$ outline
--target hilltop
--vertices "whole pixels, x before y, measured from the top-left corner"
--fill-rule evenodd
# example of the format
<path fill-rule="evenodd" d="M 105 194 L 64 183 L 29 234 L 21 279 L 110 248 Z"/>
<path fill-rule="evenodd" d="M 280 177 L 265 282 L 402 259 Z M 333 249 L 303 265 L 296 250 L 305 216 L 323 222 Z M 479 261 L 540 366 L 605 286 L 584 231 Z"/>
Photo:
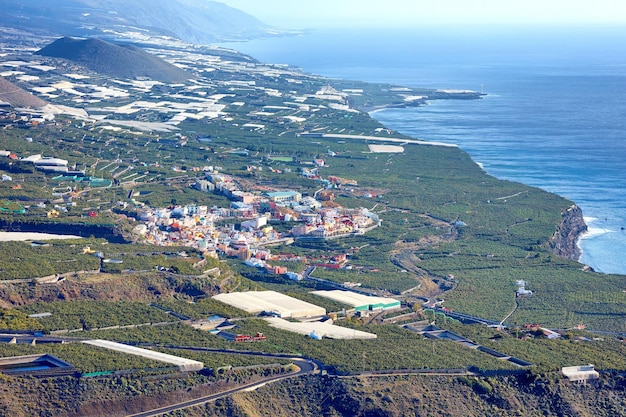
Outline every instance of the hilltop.
<path fill-rule="evenodd" d="M 16 107 L 39 108 L 45 106 L 47 103 L 28 92 L 1 77 L 0 78 L 0 101 L 6 102 Z"/>
<path fill-rule="evenodd" d="M 69 37 L 64 37 L 39 50 L 36 54 L 46 56 L 66 59 L 79 64 L 93 71 L 114 77 L 134 79 L 140 77 L 145 77 L 164 82 L 183 82 L 195 76 L 171 64 L 160 58 L 132 45 L 117 45 L 98 39 L 88 39 L 82 40 Z"/>

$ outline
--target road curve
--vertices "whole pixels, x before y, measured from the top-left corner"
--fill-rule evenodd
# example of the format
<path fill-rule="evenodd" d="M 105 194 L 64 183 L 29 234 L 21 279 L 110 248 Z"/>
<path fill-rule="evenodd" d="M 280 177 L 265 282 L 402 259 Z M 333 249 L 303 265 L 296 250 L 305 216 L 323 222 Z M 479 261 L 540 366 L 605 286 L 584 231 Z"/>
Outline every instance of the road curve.
<path fill-rule="evenodd" d="M 126 417 L 148 417 L 161 415 L 173 411 L 200 405 L 246 390 L 251 390 L 262 386 L 268 383 L 274 382 L 285 379 L 292 378 L 316 372 L 318 368 L 315 362 L 300 358 L 291 358 L 295 364 L 299 367 L 299 371 L 285 375 L 274 375 L 255 382 L 246 384 L 214 394 L 206 396 L 151 410 L 129 415 Z"/>

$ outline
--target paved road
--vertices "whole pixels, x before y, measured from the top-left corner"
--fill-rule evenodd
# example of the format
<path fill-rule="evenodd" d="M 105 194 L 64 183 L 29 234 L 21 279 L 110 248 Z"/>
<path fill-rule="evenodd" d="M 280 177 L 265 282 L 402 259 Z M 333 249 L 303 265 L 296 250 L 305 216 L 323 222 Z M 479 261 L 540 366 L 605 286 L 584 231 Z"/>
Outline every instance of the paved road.
<path fill-rule="evenodd" d="M 453 318 L 462 322 L 470 322 L 482 324 L 490 326 L 497 326 L 502 324 L 500 322 L 483 318 L 462 313 L 445 310 L 439 307 L 432 308 L 435 312 L 444 314 L 449 317 Z"/>
<path fill-rule="evenodd" d="M 300 358 L 291 358 L 294 363 L 301 369 L 298 372 L 282 375 L 271 376 L 255 382 L 242 385 L 235 388 L 229 389 L 219 393 L 213 394 L 195 399 L 182 402 L 168 406 L 127 416 L 128 417 L 147 417 L 160 415 L 177 410 L 183 409 L 204 404 L 245 390 L 252 390 L 262 386 L 268 383 L 275 382 L 281 380 L 300 376 L 316 372 L 318 369 L 316 364 L 312 361 Z"/>
<path fill-rule="evenodd" d="M 339 283 L 330 280 L 314 277 L 310 275 L 315 271 L 316 267 L 314 266 L 308 266 L 303 273 L 303 279 L 317 282 L 325 285 L 332 288 L 349 291 L 360 294 L 369 296 L 374 295 L 382 295 L 378 293 L 380 292 L 362 290 L 353 287 L 349 287 Z"/>
<path fill-rule="evenodd" d="M 331 377 L 344 379 L 346 378 L 369 377 L 380 377 L 395 376 L 414 375 L 437 376 L 477 376 L 477 373 L 464 369 L 444 369 L 422 370 L 409 370 L 401 369 L 399 370 L 371 371 L 364 371 L 347 375 L 328 375 Z"/>
<path fill-rule="evenodd" d="M 503 327 L 504 326 L 504 322 L 510 318 L 517 310 L 519 308 L 519 304 L 517 299 L 515 299 L 515 307 L 511 310 L 513 311 L 509 312 L 501 321 L 500 320 L 499 327 Z"/>
<path fill-rule="evenodd" d="M 0 333 L 0 342 L 9 343 L 15 338 L 15 343 L 24 344 L 32 344 L 35 340 L 35 344 L 56 343 L 63 343 L 76 341 L 87 340 L 87 338 L 60 337 L 50 336 L 35 336 L 32 334 L 22 334 L 4 333 Z"/>

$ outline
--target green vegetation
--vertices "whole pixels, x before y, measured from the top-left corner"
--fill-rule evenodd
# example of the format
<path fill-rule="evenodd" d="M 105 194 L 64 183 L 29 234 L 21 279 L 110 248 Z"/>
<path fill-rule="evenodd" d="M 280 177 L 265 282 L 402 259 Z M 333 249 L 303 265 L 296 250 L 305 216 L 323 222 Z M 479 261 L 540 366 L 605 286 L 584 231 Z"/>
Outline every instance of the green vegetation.
<path fill-rule="evenodd" d="M 165 368 L 172 366 L 162 362 L 154 361 L 134 355 L 125 354 L 98 347 L 76 342 L 74 343 L 62 344 L 28 345 L 20 344 L 16 345 L 4 344 L 0 344 L 0 356 L 5 357 L 49 353 L 73 365 L 78 371 L 84 373 L 91 372 L 124 370 L 128 369 Z"/>
<path fill-rule="evenodd" d="M 5 279 L 29 279 L 73 272 L 99 270 L 101 265 L 100 258 L 95 255 L 100 255 L 107 259 L 119 259 L 122 263 L 110 262 L 103 262 L 102 267 L 102 272 L 114 273 L 153 270 L 160 267 L 178 274 L 187 275 L 200 275 L 203 271 L 217 266 L 217 260 L 212 258 L 206 260 L 206 264 L 201 267 L 196 265 L 202 258 L 201 252 L 185 247 L 172 247 L 164 248 L 151 245 L 129 244 L 112 244 L 103 239 L 86 238 L 88 239 L 76 239 L 49 241 L 37 243 L 19 242 L 0 242 L 0 278 Z"/>
<path fill-rule="evenodd" d="M 399 273 L 395 270 L 383 271 L 379 270 L 371 272 L 368 271 L 362 272 L 350 270 L 338 270 L 318 268 L 313 275 L 318 278 L 327 279 L 338 283 L 342 283 L 350 281 L 362 283 L 365 287 L 374 288 L 379 288 L 388 290 L 398 294 L 402 291 L 408 289 L 417 285 L 416 279 L 405 273 Z M 393 268 L 393 265 L 388 265 L 389 270 Z"/>
<path fill-rule="evenodd" d="M 59 273 L 64 273 L 78 271 L 95 270 L 99 269 L 100 261 L 95 256 L 85 253 L 83 249 L 85 242 L 78 240 L 52 241 L 42 246 L 23 242 L 0 242 L 0 276 L 4 279 L 28 279 L 53 275 Z"/>
<path fill-rule="evenodd" d="M 150 157 L 160 154 L 163 168 L 145 167 L 158 181 L 137 186 L 138 200 L 158 206 L 189 203 L 225 205 L 224 198 L 188 189 L 190 178 L 179 180 L 166 167 L 184 165 L 188 168 L 218 162 L 224 171 L 241 175 L 245 179 L 279 188 L 292 188 L 296 179 L 299 191 L 312 193 L 319 185 L 294 174 L 278 174 L 265 170 L 250 175 L 240 169 L 256 159 L 224 151 L 239 147 L 261 154 L 271 151 L 278 159 L 268 161 L 274 168 L 289 167 L 296 171 L 299 164 L 287 161 L 294 156 L 301 160 L 311 159 L 332 149 L 338 153 L 321 172 L 357 180 L 360 187 L 381 190 L 377 198 L 362 197 L 346 189 L 337 189 L 337 202 L 346 207 L 364 206 L 379 214 L 383 220 L 382 226 L 363 235 L 325 242 L 298 242 L 295 246 L 278 250 L 313 256 L 317 253 L 344 253 L 351 248 L 361 248 L 349 258 L 352 270 L 325 270 L 319 267 L 313 275 L 339 282 L 361 282 L 365 287 L 385 289 L 397 294 L 413 288 L 428 294 L 451 288 L 444 296 L 447 306 L 459 311 L 499 320 L 515 307 L 515 280 L 525 279 L 534 296 L 519 300 L 519 308 L 508 321 L 535 322 L 567 328 L 582 322 L 593 328 L 623 331 L 622 320 L 624 308 L 623 276 L 612 277 L 581 271 L 578 263 L 558 258 L 547 251 L 546 244 L 560 218 L 560 213 L 572 203 L 544 191 L 488 177 L 459 149 L 428 146 L 406 145 L 406 152 L 392 155 L 367 153 L 367 142 L 351 140 L 294 138 L 290 133 L 265 141 L 267 133 L 247 132 L 217 120 L 204 125 L 188 122 L 198 136 L 211 135 L 211 151 L 203 143 L 191 141 L 184 147 L 153 146 L 152 140 L 138 141 L 122 135 L 116 137 L 117 144 Z M 184 248 L 160 248 L 142 245 L 104 245 L 102 240 L 54 242 L 52 247 L 32 248 L 26 243 L 2 243 L 0 249 L 6 251 L 5 261 L 33 251 L 45 262 L 18 264 L 29 272 L 9 272 L 10 262 L 1 269 L 12 277 L 25 278 L 75 270 L 76 266 L 56 261 L 84 258 L 82 265 L 96 264 L 98 258 L 81 252 L 84 246 L 103 251 L 106 257 L 123 259 L 123 264 L 107 264 L 104 271 L 115 272 L 151 270 L 158 266 L 175 269 L 182 274 L 198 274 L 192 265 L 197 253 Z M 201 318 L 212 313 L 239 318 L 247 315 L 207 299 L 190 305 L 193 295 L 217 290 L 276 289 L 334 310 L 341 310 L 338 303 L 316 300 L 293 282 L 262 274 L 233 260 L 228 277 L 199 279 L 194 282 L 170 278 L 170 286 L 185 289 L 186 300 L 162 299 L 158 303 L 190 317 Z M 97 206 L 123 198 L 125 191 L 114 188 L 87 192 L 89 197 L 98 200 Z M 93 137 L 80 143 L 87 151 L 91 147 L 104 150 L 104 141 Z M 343 357 L 332 356 L 330 364 L 349 369 L 359 369 L 355 363 L 342 364 Z M 76 142 L 57 142 L 56 148 L 63 157 Z M 108 319 L 108 325 L 142 322 L 145 316 L 130 320 Z M 49 137 L 35 131 L 33 145 L 44 146 Z M 188 251 L 188 259 L 173 259 L 168 254 Z M 288 348 L 303 353 L 308 349 L 299 342 Z M 327 124 L 336 122 L 334 113 L 323 114 Z M 166 341 L 169 337 L 154 333 L 152 341 Z M 96 165 L 94 174 L 105 176 L 98 168 L 108 165 L 101 162 Z M 321 349 L 310 352 L 313 356 L 327 358 Z M 455 276 L 453 284 L 440 279 L 451 274 Z M 281 333 L 280 340 L 288 340 L 291 335 Z M 177 157 L 163 158 L 164 150 Z M 415 362 L 415 366 L 428 366 L 428 362 Z M 455 221 L 462 221 L 466 226 L 453 226 Z M 67 322 L 75 326 L 78 315 Z M 262 328 L 270 335 L 276 329 Z M 412 337 L 402 333 L 398 338 Z M 212 345 L 222 343 L 211 339 Z"/>
<path fill-rule="evenodd" d="M 570 336 L 558 339 L 549 339 L 542 335 L 533 334 L 531 338 L 518 339 L 514 336 L 523 337 L 526 333 L 520 330 L 513 331 L 511 335 L 478 325 L 461 325 L 452 321 L 448 320 L 442 326 L 464 336 L 479 344 L 518 358 L 530 361 L 534 364 L 534 372 L 556 372 L 562 367 L 574 364 L 594 364 L 596 369 L 609 371 L 622 369 L 626 368 L 626 347 L 623 342 L 609 338 L 598 338 L 598 335 L 576 331 L 570 332 Z M 574 336 L 585 336 L 590 340 L 575 340 Z"/>
<path fill-rule="evenodd" d="M 29 314 L 49 312 L 51 316 L 44 317 L 39 320 L 43 329 L 49 331 L 59 330 L 90 329 L 95 329 L 103 327 L 133 325 L 149 323 L 169 322 L 176 321 L 177 319 L 160 310 L 145 303 L 135 302 L 125 302 L 68 300 L 46 303 L 35 303 L 23 307 L 19 310 Z"/>
<path fill-rule="evenodd" d="M 197 346 L 271 352 L 282 352 L 302 355 L 319 359 L 328 367 L 335 368 L 340 372 L 393 369 L 463 368 L 477 366 L 483 369 L 509 369 L 513 366 L 487 355 L 452 342 L 427 340 L 421 336 L 396 326 L 360 326 L 356 323 L 352 324 L 356 329 L 376 333 L 379 338 L 371 340 L 337 340 L 327 339 L 316 341 L 304 336 L 270 327 L 263 319 L 247 319 L 236 322 L 239 327 L 235 331 L 242 334 L 254 334 L 259 331 L 267 337 L 267 341 L 254 343 L 236 343 L 227 341 L 217 336 L 182 325 L 101 331 L 90 332 L 88 336 L 134 343 L 151 343 L 158 340 L 165 345 Z"/>
<path fill-rule="evenodd" d="M 0 330 L 4 330 L 8 329 L 15 330 L 22 330 L 41 329 L 42 325 L 36 319 L 28 317 L 28 315 L 18 310 L 0 310 Z"/>
<path fill-rule="evenodd" d="M 267 385 L 255 391 L 237 394 L 227 401 L 211 403 L 185 410 L 185 417 L 198 417 L 210 415 L 280 415 L 288 417 L 343 416 L 376 416 L 397 417 L 411 415 L 437 416 L 441 415 L 474 417 L 493 416 L 513 417 L 522 415 L 556 417 L 577 413 L 603 417 L 624 416 L 624 402 L 621 398 L 623 379 L 602 378 L 598 386 L 588 385 L 583 388 L 558 378 L 528 378 L 525 374 L 517 377 L 492 377 L 484 378 L 444 376 L 385 376 L 343 379 L 308 377 L 297 380 Z M 172 417 L 178 415 L 174 412 L 167 415 Z"/>
<path fill-rule="evenodd" d="M 427 339 L 395 325 L 365 325 L 360 319 L 340 319 L 340 325 L 377 334 L 376 340 L 316 340 L 270 327 L 267 322 L 209 298 L 219 292 L 272 289 L 324 307 L 337 312 L 346 306 L 308 293 L 322 284 L 292 281 L 245 265 L 237 258 L 203 260 L 202 251 L 181 246 L 160 247 L 142 243 L 132 232 L 143 210 L 193 203 L 210 207 L 230 207 L 229 199 L 189 187 L 211 170 L 233 175 L 240 189 L 259 194 L 269 190 L 292 189 L 310 197 L 324 185 L 299 174 L 315 167 L 313 160 L 323 158 L 327 163 L 316 172 L 323 178 L 337 176 L 359 183 L 332 188 L 335 200 L 323 204 L 368 209 L 381 217 L 382 225 L 364 234 L 331 240 L 297 240 L 293 245 L 271 248 L 272 253 L 292 253 L 307 262 L 271 262 L 301 273 L 308 264 L 323 263 L 334 255 L 347 255 L 346 269 L 316 269 L 313 276 L 337 282 L 358 282 L 368 289 L 402 298 L 417 310 L 424 299 L 445 299 L 445 307 L 494 320 L 506 318 L 508 324 L 538 323 L 553 328 L 570 329 L 582 323 L 592 329 L 626 333 L 626 277 L 583 272 L 581 264 L 555 256 L 548 244 L 571 201 L 538 189 L 488 176 L 460 148 L 405 144 L 403 154 L 370 153 L 367 139 L 322 137 L 327 134 L 406 138 L 385 128 L 365 113 L 337 111 L 317 92 L 321 89 L 363 90 L 342 100 L 356 108 L 371 109 L 383 105 L 402 105 L 404 97 L 388 85 L 324 79 L 294 72 L 274 76 L 229 66 L 221 68 L 211 60 L 211 78 L 189 85 L 157 84 L 144 91 L 129 89 L 129 97 L 110 97 L 92 105 L 89 113 L 120 121 L 169 122 L 172 110 L 148 106 L 128 115 L 106 109 L 145 100 L 154 104 L 166 100 L 183 107 L 199 97 L 220 97 L 228 117 L 186 119 L 170 131 L 103 130 L 103 126 L 61 117 L 56 123 L 6 128 L 0 138 L 0 147 L 24 156 L 39 154 L 67 159 L 71 167 L 107 181 L 101 183 L 41 173 L 31 163 L 2 159 L 0 170 L 15 178 L 0 184 L 0 227 L 10 230 L 80 231 L 87 239 L 54 241 L 44 244 L 1 242 L 0 251 L 0 299 L 2 307 L 19 307 L 2 311 L 0 328 L 42 330 L 85 329 L 72 335 L 151 345 L 158 349 L 203 361 L 210 368 L 280 363 L 285 361 L 174 349 L 170 346 L 207 347 L 286 353 L 314 358 L 340 373 L 401 369 L 479 368 L 485 370 L 519 370 L 515 365 L 453 342 Z M 517 328 L 505 335 L 483 327 L 462 325 L 436 317 L 437 324 L 485 346 L 536 364 L 532 371 L 520 377 L 443 379 L 434 389 L 419 379 L 385 377 L 391 386 L 413 384 L 424 388 L 420 398 L 402 393 L 424 415 L 446 414 L 451 406 L 429 394 L 451 383 L 455 401 L 474 400 L 475 415 L 509 415 L 522 408 L 509 387 L 527 384 L 556 398 L 560 389 L 554 372 L 564 365 L 594 363 L 601 371 L 626 369 L 624 342 L 569 330 L 561 340 L 549 340 L 537 334 L 522 339 Z M 135 373 L 77 382 L 70 389 L 68 380 L 27 384 L 21 380 L 22 393 L 40 390 L 50 396 L 54 411 L 78 410 L 79 404 L 112 401 L 123 410 L 129 397 L 154 399 L 167 392 L 175 396 L 216 381 L 206 374 L 171 377 L 165 365 L 76 343 L 64 345 L 0 345 L 1 356 L 47 351 L 75 365 L 80 372 L 138 369 Z M 344 387 L 340 381 L 322 389 L 299 382 L 293 385 L 329 404 L 326 415 L 382 415 L 376 411 L 393 409 L 396 393 L 382 383 L 378 392 L 359 382 Z M 149 305 L 153 303 L 198 320 L 214 314 L 236 319 L 236 333 L 265 333 L 267 341 L 237 344 L 179 322 L 175 317 Z M 525 280 L 532 296 L 515 298 L 516 280 Z M 239 382 L 255 375 L 247 370 L 224 377 L 230 382 Z M 570 415 L 566 407 L 553 406 L 545 415 Z M 60 93 L 59 104 L 75 105 L 74 98 Z M 72 395 L 94 387 L 83 403 Z M 49 284 L 35 278 L 62 276 L 61 282 Z M 277 231 L 286 232 L 293 224 L 271 223 Z M 25 314 L 45 312 L 53 313 L 36 321 Z M 220 218 L 220 224 L 238 224 L 240 218 Z M 407 94 L 430 95 L 432 90 L 411 89 Z M 89 83 L 111 82 L 93 73 Z M 304 107 L 290 102 L 306 96 Z M 306 114 L 304 122 L 288 118 Z M 204 276 L 203 271 L 216 268 L 220 271 Z M 412 407 L 397 408 L 397 416 Z M 98 410 L 81 409 L 82 416 Z M 220 411 L 232 410 L 222 403 Z"/>
<path fill-rule="evenodd" d="M 219 315 L 226 318 L 247 317 L 251 314 L 210 298 L 202 299 L 192 303 L 188 301 L 184 301 L 171 298 L 169 299 L 162 299 L 157 301 L 158 305 L 175 312 L 196 319 L 205 319 L 209 316 L 214 315 Z"/>
<path fill-rule="evenodd" d="M 283 359 L 273 358 L 268 358 L 249 355 L 237 355 L 212 352 L 207 352 L 185 349 L 177 349 L 159 348 L 154 350 L 173 355 L 184 357 L 188 359 L 199 361 L 204 363 L 205 367 L 211 370 L 216 374 L 223 373 L 231 367 L 248 367 L 272 365 L 278 367 L 289 365 L 291 361 Z M 224 368 L 220 373 L 218 370 L 219 368 Z"/>

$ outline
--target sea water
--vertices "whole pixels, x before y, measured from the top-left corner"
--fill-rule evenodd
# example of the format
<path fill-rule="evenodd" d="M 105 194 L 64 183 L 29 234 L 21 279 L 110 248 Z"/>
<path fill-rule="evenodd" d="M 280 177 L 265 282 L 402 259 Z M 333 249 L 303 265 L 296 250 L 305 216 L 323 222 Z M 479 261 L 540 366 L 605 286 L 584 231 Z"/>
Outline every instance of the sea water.
<path fill-rule="evenodd" d="M 496 27 L 459 27 L 404 30 L 359 31 L 355 30 L 319 31 L 298 37 L 268 39 L 228 45 L 265 62 L 291 64 L 320 75 L 373 82 L 383 82 L 415 87 L 469 89 L 486 93 L 482 100 L 438 100 L 421 107 L 374 111 L 372 116 L 389 127 L 419 139 L 455 143 L 465 150 L 491 175 L 543 188 L 572 200 L 582 208 L 590 232 L 579 243 L 583 253 L 580 261 L 601 272 L 626 274 L 626 125 L 626 28 L 608 27 L 561 28 L 539 27 L 512 28 Z"/>

